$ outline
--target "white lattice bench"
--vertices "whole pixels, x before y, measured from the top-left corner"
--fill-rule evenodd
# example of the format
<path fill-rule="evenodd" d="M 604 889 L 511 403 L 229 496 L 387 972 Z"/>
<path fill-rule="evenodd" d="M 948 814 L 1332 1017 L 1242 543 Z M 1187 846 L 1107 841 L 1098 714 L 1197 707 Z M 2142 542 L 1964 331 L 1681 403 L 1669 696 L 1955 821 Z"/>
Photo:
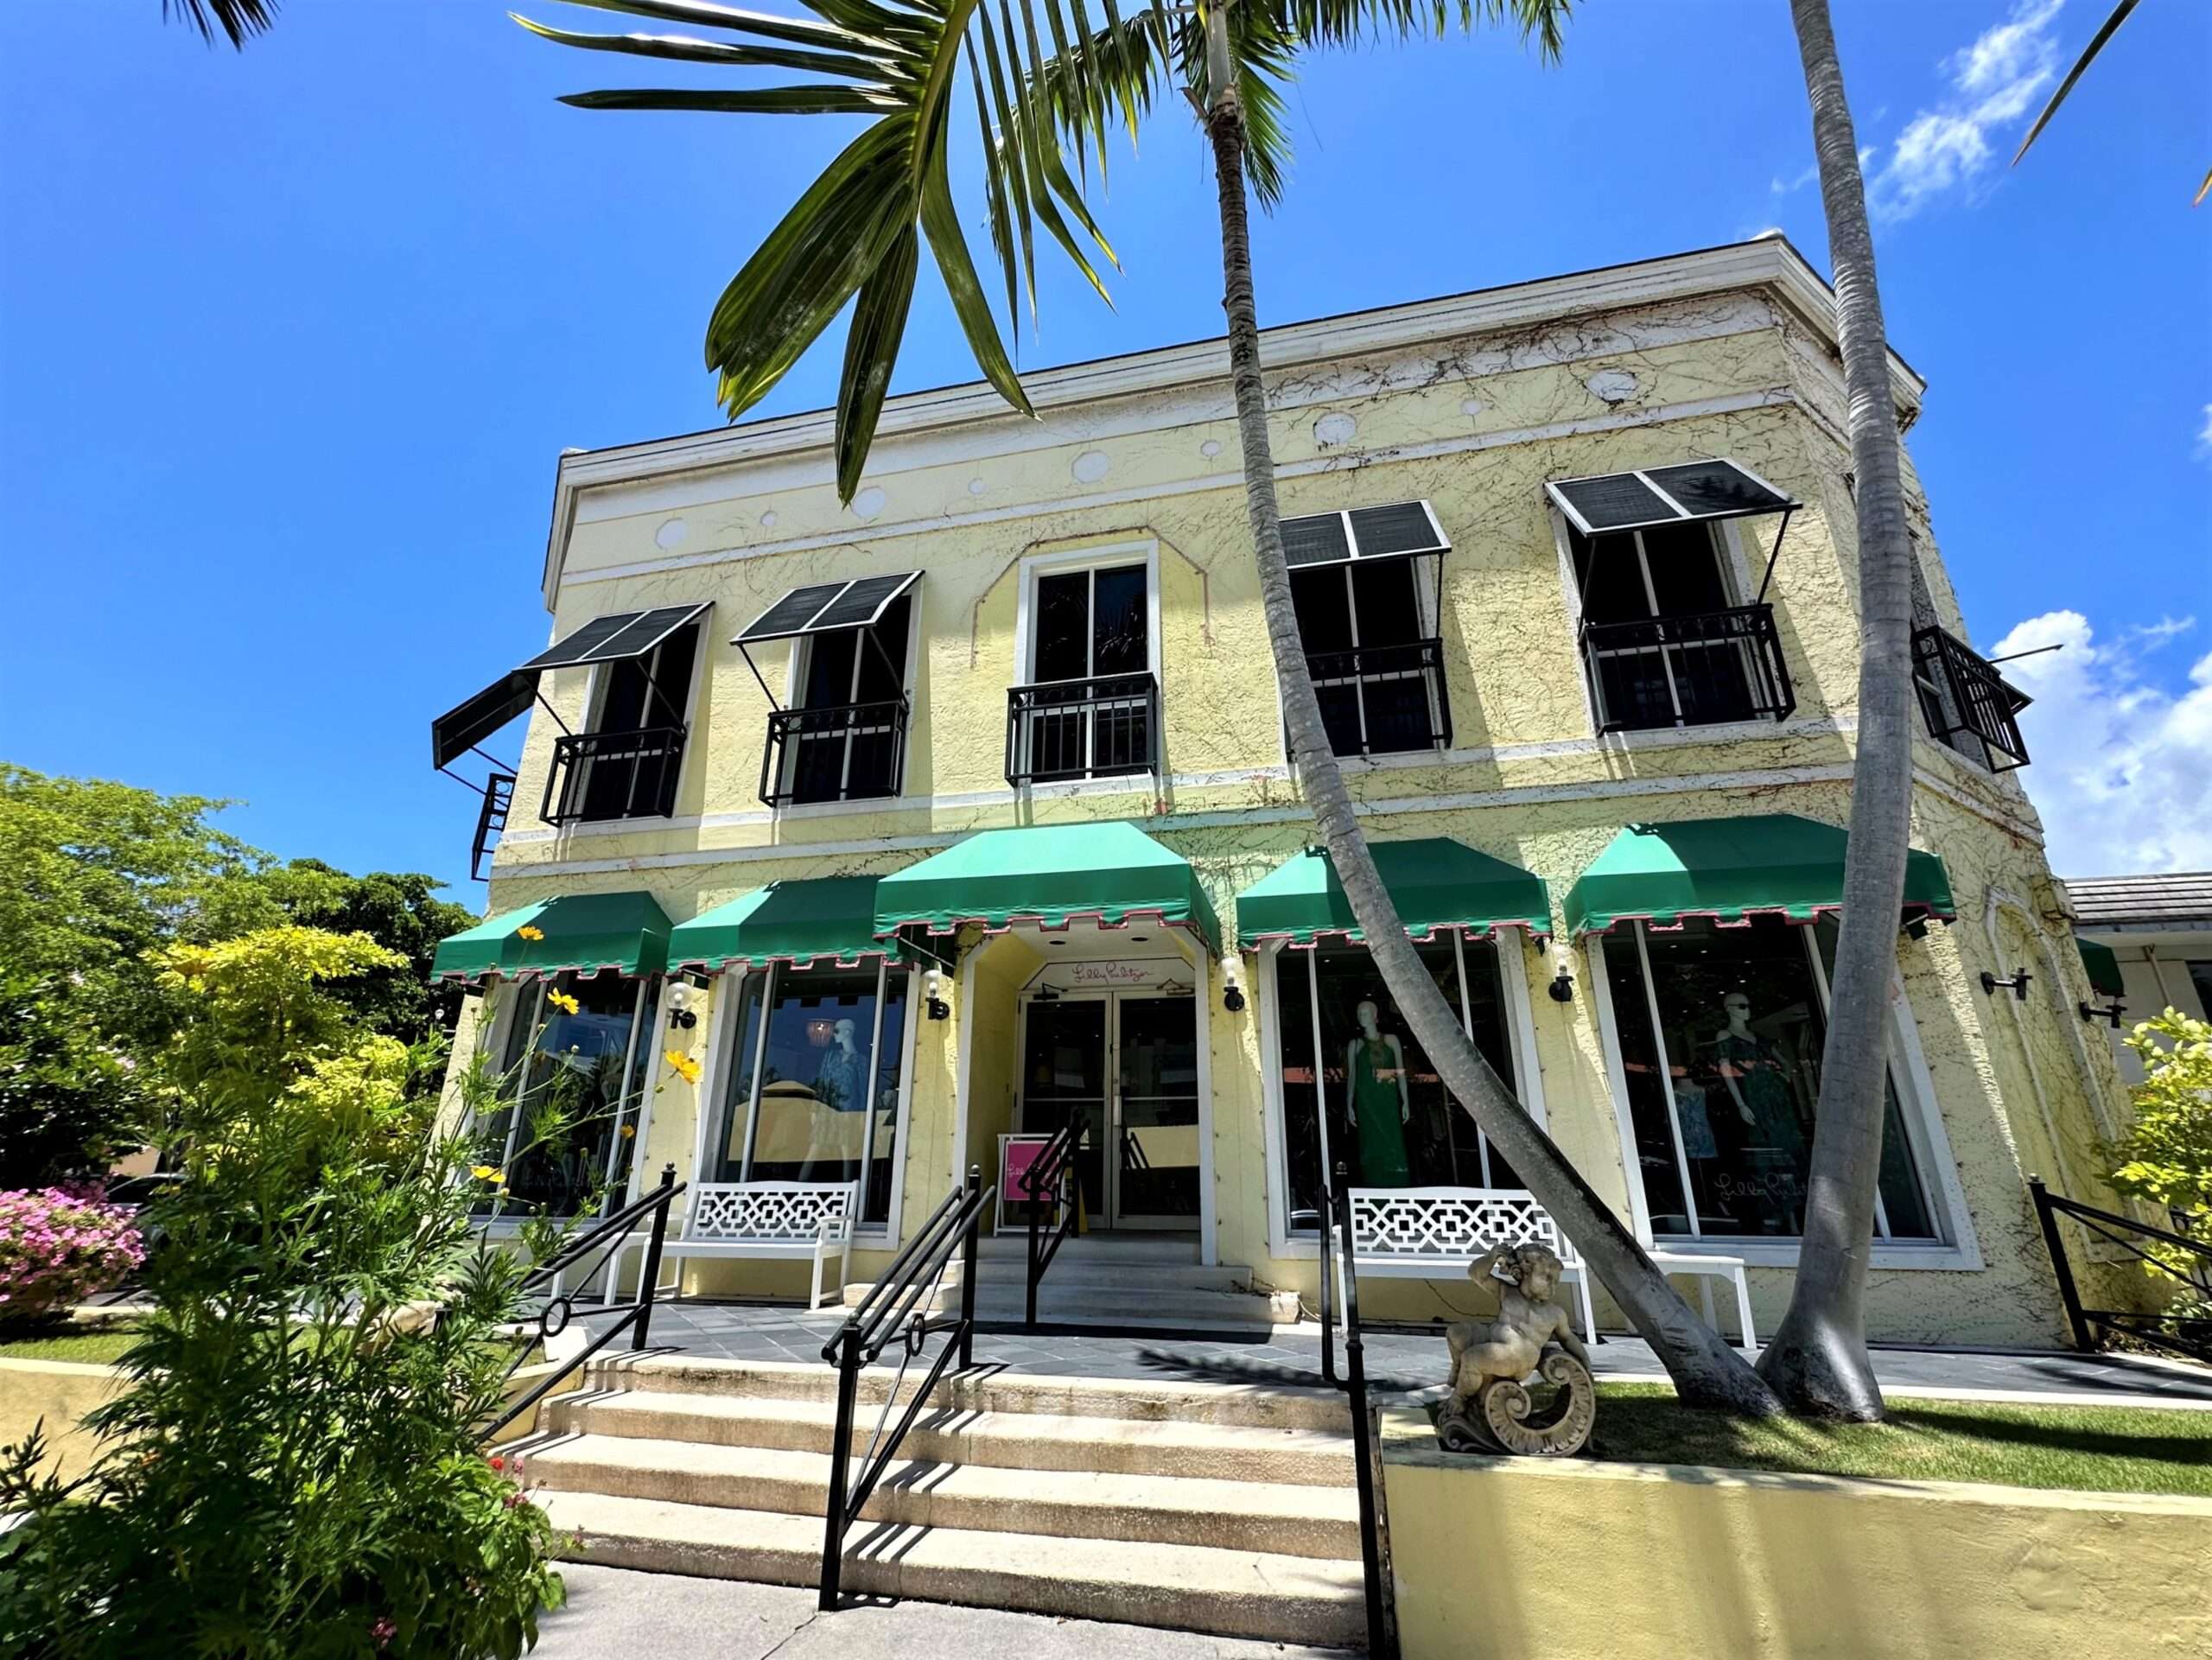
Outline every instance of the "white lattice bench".
<path fill-rule="evenodd" d="M 1563 1265 L 1563 1282 L 1574 1287 L 1584 1338 L 1595 1340 L 1594 1315 L 1586 1267 L 1548 1212 L 1526 1191 L 1441 1186 L 1403 1188 L 1352 1188 L 1348 1191 L 1353 1222 L 1354 1267 L 1361 1276 L 1442 1279 L 1462 1276 L 1474 1262 L 1499 1245 L 1539 1242 L 1559 1256 Z"/>
<path fill-rule="evenodd" d="M 1527 1190 L 1433 1186 L 1395 1189 L 1351 1189 L 1357 1271 L 1364 1276 L 1439 1278 L 1462 1275 L 1478 1258 L 1498 1245 L 1536 1240 L 1560 1256 L 1564 1282 L 1574 1287 L 1585 1338 L 1595 1339 L 1594 1319 L 1588 1269 L 1555 1222 Z M 1758 1351 L 1743 1259 L 1717 1255 L 1669 1252 L 1655 1249 L 1646 1241 L 1646 1250 L 1663 1274 L 1700 1276 L 1706 1320 L 1715 1321 L 1709 1280 L 1728 1279 L 1734 1287 L 1743 1347 L 1748 1355 Z"/>
<path fill-rule="evenodd" d="M 664 1266 L 686 1257 L 811 1260 L 814 1265 L 809 1309 L 823 1306 L 823 1266 L 834 1256 L 840 1264 L 834 1295 L 842 1295 L 859 1206 L 859 1183 L 755 1182 L 694 1184 L 681 1233 L 664 1239 L 661 1258 Z M 640 1231 L 626 1237 L 617 1255 L 645 1250 L 649 1237 Z M 617 1273 L 610 1275 L 608 1298 L 611 1302 Z M 668 1286 L 657 1287 L 657 1294 L 668 1294 Z"/>

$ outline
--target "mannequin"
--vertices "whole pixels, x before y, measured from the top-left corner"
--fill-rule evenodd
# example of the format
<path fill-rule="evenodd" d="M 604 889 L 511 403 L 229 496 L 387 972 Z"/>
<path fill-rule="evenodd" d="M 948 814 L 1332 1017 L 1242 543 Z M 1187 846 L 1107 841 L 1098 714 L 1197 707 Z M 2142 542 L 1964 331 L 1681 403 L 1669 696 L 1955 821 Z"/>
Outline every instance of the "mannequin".
<path fill-rule="evenodd" d="M 834 1024 L 833 1046 L 825 1055 L 817 1073 L 814 1091 L 819 1103 L 838 1112 L 859 1111 L 864 1107 L 865 1067 L 856 1046 L 856 1024 L 852 1019 L 840 1019 Z"/>
<path fill-rule="evenodd" d="M 1747 1175 L 1753 1179 L 1756 1197 L 1769 1231 L 1796 1232 L 1799 1226 L 1795 1194 L 1804 1166 L 1805 1142 L 1783 1061 L 1768 1042 L 1750 1028 L 1750 997 L 1743 991 L 1730 991 L 1721 1000 L 1725 1025 L 1712 1042 L 1717 1053 L 1716 1070 L 1743 1128 Z"/>
<path fill-rule="evenodd" d="M 1347 1046 L 1345 1065 L 1350 1113 L 1356 1132 L 1360 1180 L 1363 1186 L 1386 1187 L 1408 1186 L 1409 1170 L 1404 1129 L 1411 1116 L 1402 1044 L 1396 1035 L 1380 1033 L 1378 1005 L 1371 1000 L 1362 1000 L 1355 1008 L 1359 1033 Z"/>

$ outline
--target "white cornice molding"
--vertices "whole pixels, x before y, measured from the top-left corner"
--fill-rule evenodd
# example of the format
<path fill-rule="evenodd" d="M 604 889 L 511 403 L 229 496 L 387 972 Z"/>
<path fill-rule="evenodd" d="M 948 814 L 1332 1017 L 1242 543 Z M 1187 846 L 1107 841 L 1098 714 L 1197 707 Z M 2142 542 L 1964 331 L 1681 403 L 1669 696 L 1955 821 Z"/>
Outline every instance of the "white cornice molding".
<path fill-rule="evenodd" d="M 1767 289 L 1832 347 L 1836 340 L 1834 296 L 1805 259 L 1785 239 L 1771 238 L 1293 324 L 1262 331 L 1262 347 L 1270 378 L 1319 362 L 1401 350 L 1427 342 L 1526 328 L 1550 321 L 1749 289 Z M 834 411 L 821 410 L 633 444 L 563 455 L 559 461 L 543 575 L 545 605 L 553 609 L 580 492 L 810 452 L 818 452 L 824 479 L 830 474 Z M 1225 379 L 1228 371 L 1226 339 L 1216 338 L 1041 371 L 1024 377 L 1025 389 L 1039 416 L 1099 402 Z M 998 423 L 1011 432 L 1027 424 L 985 382 L 979 381 L 893 397 L 883 406 L 878 442 L 961 426 Z M 1899 404 L 1916 407 L 1926 383 L 1893 352 L 1892 377 Z"/>

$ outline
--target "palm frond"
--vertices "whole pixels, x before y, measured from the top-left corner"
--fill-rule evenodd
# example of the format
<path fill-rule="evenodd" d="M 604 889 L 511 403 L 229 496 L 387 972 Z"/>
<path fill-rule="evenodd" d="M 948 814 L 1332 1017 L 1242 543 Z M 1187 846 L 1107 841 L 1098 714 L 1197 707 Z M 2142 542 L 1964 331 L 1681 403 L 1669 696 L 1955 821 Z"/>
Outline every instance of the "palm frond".
<path fill-rule="evenodd" d="M 2105 45 L 2134 9 L 2139 0 L 2120 0 L 2054 92 L 2028 132 L 2013 159 L 2013 166 L 2018 162 Z"/>
<path fill-rule="evenodd" d="M 871 122 L 795 203 L 724 289 L 709 321 L 703 354 L 732 420 L 763 398 L 847 306 L 853 306 L 837 400 L 836 452 L 839 493 L 849 501 L 857 489 L 902 340 L 924 249 L 938 269 L 979 366 L 1014 408 L 1029 410 L 950 194 L 949 156 L 960 82 L 973 102 L 981 134 L 987 216 L 1013 327 L 1022 294 L 1035 306 L 1034 246 L 1052 242 L 1100 292 L 1113 253 L 1065 160 L 1064 142 L 1103 154 L 1113 109 L 1106 84 L 1086 69 L 1070 79 L 1064 108 L 1048 107 L 1039 89 L 1039 67 L 1094 31 L 1084 0 L 802 0 L 810 16 L 773 16 L 702 0 L 571 0 L 573 3 L 682 26 L 696 33 L 585 34 L 515 17 L 536 35 L 574 49 L 729 70 L 789 73 L 786 84 L 618 88 L 571 93 L 563 101 L 588 109 L 868 116 Z"/>
<path fill-rule="evenodd" d="M 212 45 L 219 29 L 234 48 L 241 49 L 250 37 L 268 31 L 274 24 L 278 0 L 162 0 L 164 21 L 178 16 Z"/>

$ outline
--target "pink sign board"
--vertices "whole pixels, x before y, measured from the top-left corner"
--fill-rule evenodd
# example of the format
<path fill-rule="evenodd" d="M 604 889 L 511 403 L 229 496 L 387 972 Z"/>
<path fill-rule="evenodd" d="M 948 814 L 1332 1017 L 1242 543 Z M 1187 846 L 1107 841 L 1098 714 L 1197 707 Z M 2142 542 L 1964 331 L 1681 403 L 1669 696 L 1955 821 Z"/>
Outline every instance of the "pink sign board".
<path fill-rule="evenodd" d="M 1004 1167 L 1001 1178 L 1001 1193 L 1009 1202 L 1027 1202 L 1030 1197 L 1021 1180 L 1049 1145 L 1048 1138 L 1032 1141 L 1009 1141 L 1003 1145 Z"/>

